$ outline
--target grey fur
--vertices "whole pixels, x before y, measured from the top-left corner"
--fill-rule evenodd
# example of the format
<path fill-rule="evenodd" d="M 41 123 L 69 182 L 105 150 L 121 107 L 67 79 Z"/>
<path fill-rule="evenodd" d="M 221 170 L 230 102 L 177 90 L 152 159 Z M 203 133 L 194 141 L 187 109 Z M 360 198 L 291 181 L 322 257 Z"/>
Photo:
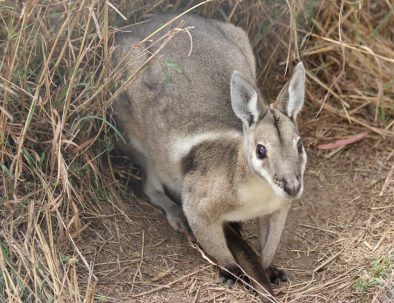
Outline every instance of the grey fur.
<path fill-rule="evenodd" d="M 207 253 L 216 259 L 220 265 L 231 268 L 236 262 L 226 243 L 222 225 L 225 221 L 239 221 L 261 216 L 261 224 L 263 263 L 267 267 L 271 262 L 280 238 L 290 201 L 301 196 L 306 158 L 304 149 L 297 151 L 298 130 L 294 120 L 303 103 L 300 85 L 292 85 L 293 90 L 286 89 L 273 105 L 266 104 L 255 87 L 255 59 L 246 33 L 236 26 L 194 16 L 186 16 L 181 18 L 185 26 L 195 26 L 188 29 L 193 39 L 184 31 L 179 32 L 162 47 L 149 41 L 138 44 L 145 37 L 174 16 L 160 16 L 149 22 L 128 28 L 116 38 L 113 64 L 127 64 L 127 75 L 131 75 L 142 67 L 146 60 L 152 59 L 121 97 L 113 104 L 115 118 L 128 143 L 121 148 L 132 155 L 145 172 L 146 177 L 144 190 L 152 203 L 163 208 L 171 225 L 177 230 L 185 231 L 186 224 L 185 216 L 196 238 Z M 256 159 L 256 144 L 264 144 L 267 148 L 267 158 L 262 160 Z M 182 208 L 165 194 L 165 188 L 182 197 Z M 297 92 L 296 104 L 289 115 L 287 105 L 293 91 Z M 153 41 L 178 25 L 177 21 L 153 37 Z M 303 74 L 298 72 L 290 83 L 303 84 Z"/>

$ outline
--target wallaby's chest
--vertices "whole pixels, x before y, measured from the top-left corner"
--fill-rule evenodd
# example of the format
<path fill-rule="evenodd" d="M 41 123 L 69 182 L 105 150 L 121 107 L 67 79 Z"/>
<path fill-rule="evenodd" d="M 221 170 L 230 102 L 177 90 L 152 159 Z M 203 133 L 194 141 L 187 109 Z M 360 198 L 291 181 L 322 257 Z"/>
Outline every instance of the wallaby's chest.
<path fill-rule="evenodd" d="M 238 203 L 238 207 L 235 209 L 225 214 L 224 219 L 230 221 L 239 221 L 246 220 L 270 214 L 278 210 L 283 204 L 283 199 L 274 194 L 270 185 L 260 177 L 254 176 L 242 184 L 240 186 L 237 193 Z"/>

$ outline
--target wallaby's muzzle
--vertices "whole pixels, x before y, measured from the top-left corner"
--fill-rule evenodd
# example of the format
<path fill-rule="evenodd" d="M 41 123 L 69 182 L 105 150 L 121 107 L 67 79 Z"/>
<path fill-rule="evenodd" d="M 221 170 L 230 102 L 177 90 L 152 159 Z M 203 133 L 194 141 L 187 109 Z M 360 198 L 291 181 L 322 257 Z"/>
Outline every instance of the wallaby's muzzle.
<path fill-rule="evenodd" d="M 283 188 L 284 190 L 289 196 L 294 197 L 298 196 L 300 194 L 301 186 L 301 185 L 297 177 L 287 177 L 283 178 Z"/>

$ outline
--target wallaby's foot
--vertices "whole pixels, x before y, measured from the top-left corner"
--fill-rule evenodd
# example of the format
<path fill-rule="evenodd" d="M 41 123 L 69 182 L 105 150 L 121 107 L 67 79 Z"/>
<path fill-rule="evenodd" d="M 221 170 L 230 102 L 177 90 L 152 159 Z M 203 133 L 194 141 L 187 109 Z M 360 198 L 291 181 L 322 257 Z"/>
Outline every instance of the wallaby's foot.
<path fill-rule="evenodd" d="M 175 231 L 180 232 L 185 234 L 189 234 L 189 229 L 186 218 L 182 210 L 178 205 L 174 205 L 166 210 L 167 219 L 169 223 Z"/>
<path fill-rule="evenodd" d="M 247 285 L 250 282 L 248 278 L 237 264 L 234 264 L 227 266 L 224 268 L 220 268 L 219 273 L 219 279 L 221 283 L 226 283 L 230 288 L 236 281 L 245 282 Z"/>
<path fill-rule="evenodd" d="M 147 179 L 145 182 L 144 191 L 146 195 L 149 199 L 151 203 L 163 209 L 166 214 L 168 222 L 175 231 L 182 232 L 188 234 L 188 225 L 185 216 L 181 207 L 168 197 L 164 190 L 163 186 L 160 182 L 160 180 L 156 179 L 153 169 L 147 169 L 146 176 L 147 174 Z"/>
<path fill-rule="evenodd" d="M 289 276 L 288 275 L 285 271 L 281 270 L 276 267 L 272 265 L 270 265 L 266 270 L 266 272 L 271 283 L 278 285 L 281 283 L 279 282 L 289 282 L 290 280 Z"/>

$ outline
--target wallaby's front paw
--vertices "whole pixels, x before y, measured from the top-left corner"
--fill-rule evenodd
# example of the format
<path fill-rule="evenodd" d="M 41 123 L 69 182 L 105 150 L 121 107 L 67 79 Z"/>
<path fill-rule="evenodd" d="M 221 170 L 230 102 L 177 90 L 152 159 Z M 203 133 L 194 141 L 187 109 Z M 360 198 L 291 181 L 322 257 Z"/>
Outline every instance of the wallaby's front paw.
<path fill-rule="evenodd" d="M 175 206 L 177 207 L 173 207 L 168 211 L 167 212 L 167 219 L 169 223 L 175 231 L 187 234 L 189 233 L 189 230 L 186 218 L 182 210 L 179 206 Z"/>
<path fill-rule="evenodd" d="M 249 280 L 238 265 L 236 264 L 232 264 L 219 269 L 219 278 L 221 283 L 226 283 L 230 288 L 236 281 L 240 280 L 244 282 L 249 283 Z"/>
<path fill-rule="evenodd" d="M 289 282 L 290 280 L 289 276 L 288 275 L 285 271 L 281 270 L 276 267 L 272 265 L 270 265 L 266 270 L 266 272 L 271 283 L 278 285 L 281 283 L 279 282 Z"/>

